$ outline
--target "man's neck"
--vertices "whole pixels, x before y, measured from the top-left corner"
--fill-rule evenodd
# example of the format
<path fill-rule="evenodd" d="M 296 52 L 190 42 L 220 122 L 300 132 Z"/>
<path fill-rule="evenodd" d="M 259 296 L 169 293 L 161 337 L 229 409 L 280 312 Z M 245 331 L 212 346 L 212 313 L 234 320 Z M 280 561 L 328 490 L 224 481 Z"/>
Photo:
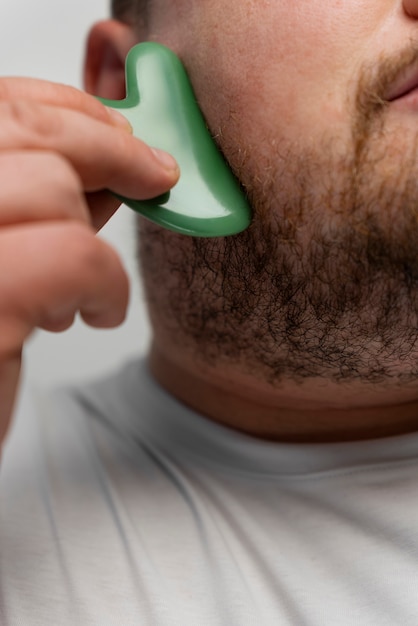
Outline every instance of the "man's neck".
<path fill-rule="evenodd" d="M 298 383 L 286 381 L 275 388 L 259 378 L 246 375 L 222 366 L 211 367 L 188 358 L 172 359 L 169 352 L 159 349 L 154 342 L 150 355 L 150 368 L 157 381 L 170 393 L 190 408 L 214 421 L 257 438 L 284 442 L 309 443 L 352 441 L 393 436 L 418 431 L 418 388 L 413 388 L 390 390 L 358 384 L 331 383 L 325 380 L 314 380 Z"/>

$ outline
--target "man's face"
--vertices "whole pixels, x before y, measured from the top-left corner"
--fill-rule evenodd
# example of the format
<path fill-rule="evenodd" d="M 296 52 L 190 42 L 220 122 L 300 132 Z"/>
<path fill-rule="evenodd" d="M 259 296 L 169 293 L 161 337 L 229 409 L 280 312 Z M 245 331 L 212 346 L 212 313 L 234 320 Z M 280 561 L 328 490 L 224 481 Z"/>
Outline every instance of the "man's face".
<path fill-rule="evenodd" d="M 254 211 L 254 226 L 241 236 L 221 242 L 193 242 L 193 252 L 193 272 L 196 294 L 191 303 L 172 303 L 179 320 L 191 319 L 187 332 L 194 335 L 200 351 L 212 353 L 217 342 L 229 347 L 229 358 L 246 362 L 251 370 L 257 362 L 272 381 L 289 374 L 300 377 L 328 375 L 336 379 L 355 377 L 368 380 L 415 379 L 418 371 L 417 327 L 418 323 L 418 235 L 417 212 L 418 186 L 418 94 L 402 95 L 418 83 L 418 22 L 407 16 L 403 3 L 393 1 L 259 0 L 177 0 L 156 19 L 152 37 L 175 48 L 184 61 L 206 119 L 228 161 L 248 192 Z M 205 320 L 189 316 L 201 293 L 206 293 Z M 190 294 L 194 292 L 185 266 L 185 283 Z"/>
<path fill-rule="evenodd" d="M 351 0 L 342 3 L 318 0 L 269 1 L 237 0 L 223 1 L 180 0 L 167 3 L 169 7 L 168 12 L 161 9 L 162 35 L 157 28 L 153 34 L 155 38 L 166 38 L 179 52 L 186 64 L 201 105 L 213 131 L 225 134 L 226 138 L 220 139 L 237 145 L 237 131 L 241 132 L 246 144 L 257 147 L 257 153 L 269 159 L 272 151 L 292 147 L 295 151 L 316 149 L 331 140 L 336 150 L 346 154 L 347 144 L 352 138 L 353 125 L 358 113 L 358 95 L 365 101 L 373 95 L 384 97 L 391 92 L 391 81 L 412 57 L 398 58 L 418 46 L 418 24 L 406 16 L 400 2 L 389 1 Z M 415 131 L 415 120 L 403 115 L 402 126 L 405 131 Z M 379 85 L 379 93 L 372 93 L 382 72 L 389 84 Z M 387 77 L 388 63 L 392 76 Z"/>

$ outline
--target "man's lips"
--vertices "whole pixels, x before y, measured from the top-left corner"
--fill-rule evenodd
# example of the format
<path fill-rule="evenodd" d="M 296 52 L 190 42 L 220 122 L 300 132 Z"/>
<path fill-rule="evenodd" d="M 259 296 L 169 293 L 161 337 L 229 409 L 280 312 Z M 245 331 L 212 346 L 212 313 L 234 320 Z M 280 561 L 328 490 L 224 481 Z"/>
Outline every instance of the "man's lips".
<path fill-rule="evenodd" d="M 416 95 L 418 88 L 418 64 L 414 64 L 414 65 L 402 72 L 400 74 L 391 85 L 385 95 L 384 100 L 389 103 L 405 98 L 410 95 Z"/>

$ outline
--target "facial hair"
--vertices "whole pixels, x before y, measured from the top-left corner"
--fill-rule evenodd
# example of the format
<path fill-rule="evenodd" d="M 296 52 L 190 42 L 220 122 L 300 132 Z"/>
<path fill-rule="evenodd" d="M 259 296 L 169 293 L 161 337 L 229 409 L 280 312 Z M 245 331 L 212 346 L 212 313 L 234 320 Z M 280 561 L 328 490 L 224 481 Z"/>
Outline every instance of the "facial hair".
<path fill-rule="evenodd" d="M 287 379 L 298 381 L 320 377 L 335 381 L 360 381 L 375 384 L 401 385 L 418 380 L 418 133 L 402 142 L 402 126 L 388 130 L 385 91 L 402 68 L 418 60 L 418 49 L 410 47 L 395 59 L 380 62 L 378 70 L 364 68 L 358 84 L 357 95 L 351 121 L 352 141 L 341 151 L 337 137 L 325 139 L 316 147 L 282 146 L 273 133 L 267 156 L 261 156 L 257 145 L 224 141 L 225 133 L 218 133 L 220 147 L 242 184 L 253 208 L 254 218 L 250 229 L 231 238 L 194 239 L 171 233 L 148 222 L 142 225 L 139 250 L 152 321 L 177 346 L 213 366 L 223 363 L 276 385 Z"/>

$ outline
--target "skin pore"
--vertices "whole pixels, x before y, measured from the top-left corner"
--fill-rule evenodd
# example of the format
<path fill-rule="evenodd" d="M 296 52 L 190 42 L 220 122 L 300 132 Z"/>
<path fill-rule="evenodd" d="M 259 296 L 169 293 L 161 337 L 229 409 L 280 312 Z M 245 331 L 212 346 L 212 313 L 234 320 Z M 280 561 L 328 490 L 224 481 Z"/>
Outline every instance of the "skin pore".
<path fill-rule="evenodd" d="M 180 400 L 212 419 L 255 436 L 276 440 L 305 442 L 351 440 L 392 435 L 418 429 L 418 263 L 417 186 L 418 108 L 403 110 L 399 103 L 387 102 L 392 85 L 411 67 L 418 67 L 418 8 L 414 2 L 352 0 L 347 3 L 299 0 L 292 4 L 263 2 L 204 3 L 182 0 L 171 4 L 161 19 L 161 0 L 157 0 L 149 37 L 175 48 L 185 62 L 203 112 L 220 147 L 249 196 L 255 216 L 251 228 L 236 237 L 209 240 L 184 238 L 141 220 L 140 258 L 154 332 L 151 367 L 157 379 Z M 177 30 L 167 24 L 184 24 Z"/>

